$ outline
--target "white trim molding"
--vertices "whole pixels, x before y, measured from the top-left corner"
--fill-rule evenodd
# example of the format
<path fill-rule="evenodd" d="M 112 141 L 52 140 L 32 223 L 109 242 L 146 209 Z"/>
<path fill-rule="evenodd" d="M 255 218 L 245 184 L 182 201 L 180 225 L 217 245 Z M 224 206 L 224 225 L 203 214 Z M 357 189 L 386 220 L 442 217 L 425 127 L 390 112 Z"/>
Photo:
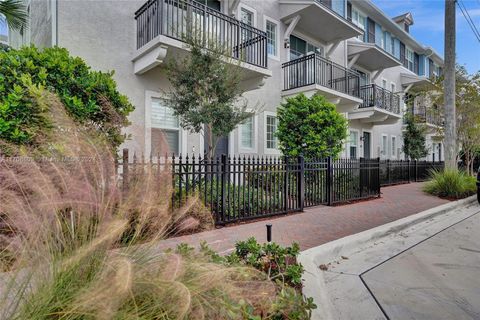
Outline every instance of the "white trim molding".
<path fill-rule="evenodd" d="M 144 130 L 145 137 L 145 150 L 144 154 L 147 160 L 150 157 L 151 151 L 152 136 L 151 133 L 152 126 L 151 119 L 152 99 L 161 99 L 165 97 L 159 92 L 149 90 L 145 90 L 145 132 Z M 179 149 L 181 153 L 186 154 L 188 153 L 187 144 L 187 138 L 188 132 L 180 126 L 179 131 Z"/>
<path fill-rule="evenodd" d="M 270 22 L 276 25 L 276 55 L 274 55 L 268 54 L 268 58 L 274 59 L 275 60 L 280 61 L 280 49 L 281 51 L 280 44 L 280 27 L 281 25 L 279 21 L 269 17 L 270 16 L 264 15 L 263 16 L 263 27 L 265 32 L 267 32 L 267 22 Z"/>
<path fill-rule="evenodd" d="M 269 116 L 273 116 L 276 118 L 277 124 L 277 131 L 278 129 L 278 120 L 276 112 L 270 111 L 264 111 L 263 114 L 263 124 L 264 132 L 263 143 L 264 145 L 263 150 L 264 154 L 275 155 L 281 155 L 281 152 L 278 147 L 279 143 L 278 138 L 276 138 L 277 142 L 277 148 L 271 149 L 273 148 L 267 148 L 267 117 Z"/>

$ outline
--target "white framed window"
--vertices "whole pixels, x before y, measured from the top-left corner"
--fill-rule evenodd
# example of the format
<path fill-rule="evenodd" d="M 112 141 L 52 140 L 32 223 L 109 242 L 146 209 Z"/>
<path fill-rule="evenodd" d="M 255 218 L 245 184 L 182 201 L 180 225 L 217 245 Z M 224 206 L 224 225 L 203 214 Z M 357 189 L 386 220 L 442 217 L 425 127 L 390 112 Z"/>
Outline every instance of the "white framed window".
<path fill-rule="evenodd" d="M 256 135 L 255 120 L 255 116 L 251 116 L 250 118 L 246 119 L 244 123 L 240 125 L 239 129 L 239 144 L 241 149 L 249 151 L 253 151 L 255 148 L 255 140 L 254 140 Z"/>
<path fill-rule="evenodd" d="M 367 20 L 366 16 L 359 12 L 356 8 L 352 8 L 352 23 L 354 24 L 360 28 L 365 31 L 366 30 L 366 26 Z M 358 39 L 365 41 L 365 33 L 363 34 L 358 36 Z"/>
<path fill-rule="evenodd" d="M 278 140 L 276 136 L 275 136 L 277 129 L 278 124 L 278 120 L 276 116 L 267 114 L 266 117 L 266 148 L 271 150 L 273 149 L 277 149 L 278 145 Z"/>
<path fill-rule="evenodd" d="M 392 82 L 390 88 L 391 92 L 394 93 L 396 92 L 396 84 Z"/>
<path fill-rule="evenodd" d="M 388 139 L 387 135 L 382 135 L 381 151 L 381 155 L 385 157 L 388 155 L 388 144 Z"/>
<path fill-rule="evenodd" d="M 411 49 L 407 47 L 406 50 L 406 58 L 408 66 L 408 68 L 410 71 L 414 71 L 414 53 Z"/>
<path fill-rule="evenodd" d="M 358 143 L 359 135 L 358 131 L 354 130 L 350 130 L 349 135 L 349 154 L 350 158 L 355 159 L 358 157 Z"/>
<path fill-rule="evenodd" d="M 161 99 L 157 98 L 151 98 L 151 105 L 150 115 L 151 127 L 151 150 L 153 154 L 165 151 L 165 147 L 168 147 L 168 152 L 178 154 L 181 152 L 180 144 L 181 140 L 181 129 L 178 117 L 175 116 L 173 110 L 165 105 Z M 165 142 L 167 146 L 164 146 Z"/>
<path fill-rule="evenodd" d="M 308 54 L 315 53 L 319 54 L 324 57 L 324 49 L 322 46 L 318 46 L 301 38 L 294 35 L 290 35 L 290 60 L 293 60 L 304 56 Z"/>
<path fill-rule="evenodd" d="M 271 58 L 279 59 L 279 47 L 280 39 L 279 26 L 280 24 L 276 21 L 266 16 L 264 16 L 265 25 L 265 29 L 267 36 L 267 48 L 268 56 Z"/>
<path fill-rule="evenodd" d="M 246 24 L 250 26 L 256 27 L 257 20 L 256 22 L 257 13 L 256 10 L 242 3 L 240 3 L 238 7 L 238 12 L 239 20 Z"/>
<path fill-rule="evenodd" d="M 397 145 L 396 144 L 396 136 L 392 136 L 391 139 L 391 154 L 392 158 L 396 158 L 397 155 L 396 154 Z"/>

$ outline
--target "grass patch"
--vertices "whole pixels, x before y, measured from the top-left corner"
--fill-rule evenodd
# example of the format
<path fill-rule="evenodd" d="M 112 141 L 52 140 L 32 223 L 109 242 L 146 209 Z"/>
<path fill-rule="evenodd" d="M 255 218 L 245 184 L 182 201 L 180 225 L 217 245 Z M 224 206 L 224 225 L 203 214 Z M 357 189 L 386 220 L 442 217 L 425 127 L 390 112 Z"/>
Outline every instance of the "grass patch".
<path fill-rule="evenodd" d="M 431 175 L 431 180 L 427 182 L 423 188 L 425 192 L 439 197 L 451 199 L 461 199 L 467 197 L 476 193 L 476 178 L 465 173 L 465 172 L 457 170 L 446 169 L 443 171 L 434 171 Z"/>

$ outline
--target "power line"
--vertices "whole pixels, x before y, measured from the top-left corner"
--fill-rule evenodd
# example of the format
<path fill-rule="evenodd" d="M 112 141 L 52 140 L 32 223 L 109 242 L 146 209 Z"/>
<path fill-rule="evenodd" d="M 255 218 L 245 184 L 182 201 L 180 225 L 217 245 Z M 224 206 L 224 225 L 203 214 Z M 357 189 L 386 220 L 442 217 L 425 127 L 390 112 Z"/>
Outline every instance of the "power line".
<path fill-rule="evenodd" d="M 480 43 L 480 33 L 474 23 L 463 2 L 464 1 L 458 0 L 457 3 L 463 15 L 470 27 L 475 36 Z"/>

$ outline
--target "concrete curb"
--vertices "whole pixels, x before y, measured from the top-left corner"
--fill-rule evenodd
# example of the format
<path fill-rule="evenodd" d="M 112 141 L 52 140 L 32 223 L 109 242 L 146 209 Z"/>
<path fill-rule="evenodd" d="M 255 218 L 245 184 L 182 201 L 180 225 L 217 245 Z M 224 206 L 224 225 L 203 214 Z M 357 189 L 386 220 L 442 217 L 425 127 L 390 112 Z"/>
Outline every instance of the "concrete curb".
<path fill-rule="evenodd" d="M 418 233 L 415 239 L 411 239 L 412 243 L 418 242 L 427 237 L 427 233 L 432 232 L 429 228 L 434 229 L 433 224 L 450 224 L 452 219 L 462 219 L 451 213 L 458 209 L 471 206 L 476 201 L 476 195 L 464 199 L 452 202 L 391 222 L 381 226 L 339 239 L 314 248 L 303 251 L 300 255 L 299 260 L 303 265 L 305 269 L 303 277 L 304 283 L 304 295 L 313 297 L 318 307 L 313 314 L 312 319 L 349 319 L 339 314 L 338 302 L 334 303 L 331 299 L 337 299 L 339 294 L 343 295 L 340 289 L 333 289 L 328 286 L 328 281 L 325 277 L 332 277 L 335 273 L 321 271 L 318 266 L 324 263 L 342 260 L 341 256 L 361 255 L 366 250 L 372 250 L 373 245 L 379 244 L 378 248 L 385 243 L 398 241 L 399 236 L 406 232 L 411 234 Z M 343 277 L 348 284 L 350 296 L 343 299 L 352 299 L 352 309 L 354 305 L 361 306 L 362 315 L 370 319 L 385 319 L 374 301 L 361 281 L 359 275 L 368 270 L 367 263 L 351 269 L 353 273 L 340 269 L 338 277 Z M 399 249 L 382 256 L 376 261 L 368 261 L 370 266 L 386 260 L 400 251 Z M 402 246 L 408 246 L 407 241 L 402 242 Z"/>

